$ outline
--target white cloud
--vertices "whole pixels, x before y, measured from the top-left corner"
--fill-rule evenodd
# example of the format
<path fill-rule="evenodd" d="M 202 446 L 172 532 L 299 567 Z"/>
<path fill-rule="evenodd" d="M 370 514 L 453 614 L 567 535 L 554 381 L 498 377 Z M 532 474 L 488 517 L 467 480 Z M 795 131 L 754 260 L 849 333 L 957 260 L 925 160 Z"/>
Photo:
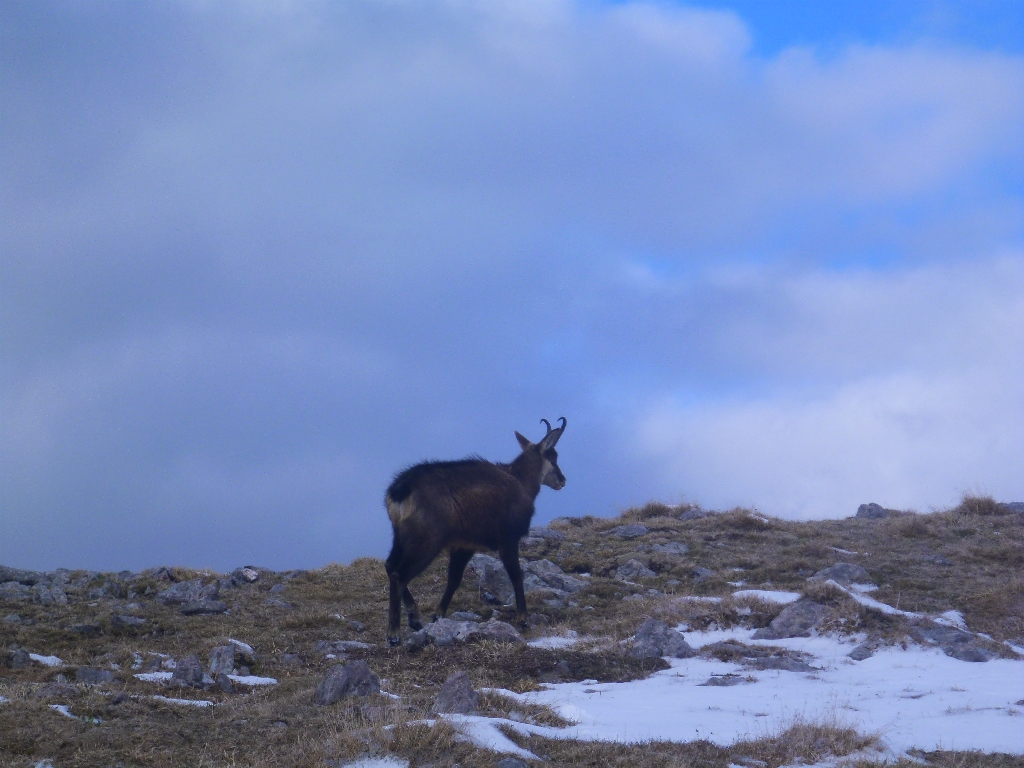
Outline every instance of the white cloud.
<path fill-rule="evenodd" d="M 796 375 L 774 375 L 775 386 L 752 387 L 726 398 L 706 393 L 686 401 L 662 395 L 644 404 L 634 448 L 658 468 L 662 487 L 710 506 L 750 505 L 779 516 L 807 518 L 848 516 L 866 501 L 923 511 L 952 504 L 964 492 L 985 492 L 1005 500 L 1024 499 L 1024 474 L 1020 471 L 1024 432 L 1024 260 L 1004 258 L 961 268 L 938 268 L 871 277 L 803 276 L 794 282 L 765 280 L 756 290 L 786 296 L 753 343 L 720 338 L 725 354 L 752 357 L 762 368 L 791 364 Z M 800 364 L 804 354 L 814 361 L 809 367 Z M 847 356 L 861 369 L 851 372 Z"/>

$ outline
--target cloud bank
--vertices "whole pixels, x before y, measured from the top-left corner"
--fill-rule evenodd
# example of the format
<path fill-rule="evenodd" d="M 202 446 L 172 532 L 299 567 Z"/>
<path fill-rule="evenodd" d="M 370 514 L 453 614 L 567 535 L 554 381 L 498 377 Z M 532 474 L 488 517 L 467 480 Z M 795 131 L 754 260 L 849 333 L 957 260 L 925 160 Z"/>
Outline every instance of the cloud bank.
<path fill-rule="evenodd" d="M 1014 466 L 1024 428 L 1022 364 L 1024 60 L 948 44 L 852 45 L 828 57 L 797 47 L 766 58 L 753 52 L 753 31 L 735 13 L 640 3 L 609 6 L 552 1 L 528 3 L 168 4 L 157 6 L 10 4 L 3 8 L 2 80 L 0 374 L 0 562 L 26 566 L 139 567 L 165 562 L 226 568 L 246 561 L 291 568 L 386 552 L 389 534 L 380 499 L 391 473 L 422 458 L 480 454 L 505 461 L 516 452 L 511 432 L 563 414 L 570 420 L 560 459 L 570 485 L 539 499 L 539 515 L 606 514 L 650 498 L 753 504 L 769 513 L 796 516 L 849 515 L 863 500 L 926 509 L 973 489 L 1024 498 L 1021 473 Z"/>

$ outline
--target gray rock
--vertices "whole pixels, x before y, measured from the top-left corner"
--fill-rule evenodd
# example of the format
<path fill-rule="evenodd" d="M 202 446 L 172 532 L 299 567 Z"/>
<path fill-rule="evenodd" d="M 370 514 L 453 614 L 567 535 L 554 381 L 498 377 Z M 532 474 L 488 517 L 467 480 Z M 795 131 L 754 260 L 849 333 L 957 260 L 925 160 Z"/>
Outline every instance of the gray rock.
<path fill-rule="evenodd" d="M 947 655 L 956 659 L 969 662 L 986 662 L 995 658 L 995 654 L 980 646 L 977 639 L 973 634 L 948 626 L 930 623 L 915 625 L 911 630 L 911 635 L 920 642 L 937 646 Z"/>
<path fill-rule="evenodd" d="M 496 763 L 495 768 L 529 768 L 528 764 L 524 761 L 518 758 L 512 757 L 506 757 Z"/>
<path fill-rule="evenodd" d="M 449 618 L 456 621 L 465 621 L 478 622 L 482 621 L 482 617 L 477 613 L 465 611 L 457 611 L 450 614 Z"/>
<path fill-rule="evenodd" d="M 333 652 L 343 653 L 356 650 L 367 650 L 372 647 L 369 643 L 354 641 L 338 640 L 340 641 L 320 641 L 315 645 L 314 649 L 318 652 L 324 653 Z"/>
<path fill-rule="evenodd" d="M 33 602 L 43 605 L 51 605 L 55 602 L 50 588 L 41 584 L 36 584 L 30 588 L 31 598 Z"/>
<path fill-rule="evenodd" d="M 35 585 L 44 579 L 44 575 L 39 572 L 21 569 L 12 568 L 0 565 L 0 582 L 14 582 L 29 586 Z"/>
<path fill-rule="evenodd" d="M 98 636 L 102 633 L 102 629 L 100 625 L 93 623 L 83 623 L 79 624 L 75 624 L 70 627 L 70 631 L 75 634 L 85 637 L 94 637 Z"/>
<path fill-rule="evenodd" d="M 458 621 L 447 618 L 441 618 L 424 626 L 423 630 L 428 638 L 428 642 L 442 647 L 458 643 L 466 642 L 479 632 L 479 626 L 476 622 Z"/>
<path fill-rule="evenodd" d="M 519 644 L 525 643 L 525 641 L 519 633 L 511 624 L 497 620 L 492 618 L 492 619 L 479 625 L 479 639 L 497 642 Z"/>
<path fill-rule="evenodd" d="M 467 673 L 463 671 L 453 674 L 445 681 L 431 710 L 435 713 L 456 714 L 473 714 L 477 711 L 479 704 L 479 694 L 473 690 Z"/>
<path fill-rule="evenodd" d="M 4 623 L 13 624 L 21 624 L 22 620 L 19 614 L 15 613 L 11 613 L 4 617 L 3 620 Z"/>
<path fill-rule="evenodd" d="M 202 667 L 199 659 L 196 654 L 191 654 L 183 659 L 177 661 L 172 675 L 171 682 L 172 685 L 182 687 L 199 687 L 203 685 L 204 679 Z"/>
<path fill-rule="evenodd" d="M 470 561 L 467 568 L 476 574 L 481 599 L 487 603 L 497 605 L 511 605 L 515 598 L 512 584 L 503 565 L 499 559 L 489 555 L 477 553 Z"/>
<path fill-rule="evenodd" d="M 249 644 L 233 639 L 229 639 L 229 643 L 235 648 L 236 656 L 242 659 L 246 664 L 251 665 L 255 663 L 257 658 L 253 648 Z"/>
<path fill-rule="evenodd" d="M 769 627 L 760 629 L 753 635 L 754 639 L 781 639 L 785 638 L 809 636 L 811 630 L 823 619 L 827 612 L 827 607 L 807 599 L 802 599 L 789 605 L 770 623 Z"/>
<path fill-rule="evenodd" d="M 91 685 L 97 685 L 114 681 L 114 676 L 113 672 L 106 670 L 102 670 L 86 667 L 79 667 L 76 671 L 76 680 L 80 683 Z"/>
<path fill-rule="evenodd" d="M 282 583 L 278 583 L 271 587 L 270 592 L 276 594 L 285 591 L 286 586 Z"/>
<path fill-rule="evenodd" d="M 946 558 L 940 555 L 931 555 L 924 558 L 925 561 L 936 565 L 943 566 L 952 566 L 953 562 Z"/>
<path fill-rule="evenodd" d="M 31 661 L 28 652 L 24 649 L 18 648 L 8 654 L 5 660 L 5 666 L 11 669 L 22 669 L 28 667 Z"/>
<path fill-rule="evenodd" d="M 629 524 L 615 527 L 606 532 L 608 535 L 612 535 L 629 540 L 637 538 L 645 535 L 650 531 L 647 527 L 641 524 Z"/>
<path fill-rule="evenodd" d="M 678 542 L 670 542 L 663 544 L 656 544 L 652 546 L 651 551 L 657 553 L 676 556 L 687 554 L 689 552 L 689 548 L 686 544 Z"/>
<path fill-rule="evenodd" d="M 694 655 L 695 651 L 690 647 L 681 633 L 669 627 L 662 622 L 652 618 L 647 618 L 632 639 L 629 655 L 635 658 L 659 658 L 665 656 L 677 658 L 686 658 Z"/>
<path fill-rule="evenodd" d="M 714 571 L 704 567 L 697 567 L 692 570 L 691 575 L 695 584 L 699 584 L 705 582 L 709 579 L 714 576 Z"/>
<path fill-rule="evenodd" d="M 204 615 L 221 614 L 228 610 L 228 606 L 225 602 L 218 600 L 202 599 L 187 603 L 181 607 L 180 612 L 185 615 Z"/>
<path fill-rule="evenodd" d="M 855 661 L 861 661 L 871 657 L 877 649 L 878 643 L 874 641 L 865 641 L 854 648 L 847 656 Z"/>
<path fill-rule="evenodd" d="M 29 600 L 31 597 L 31 592 L 29 587 L 13 580 L 0 584 L 0 600 Z"/>
<path fill-rule="evenodd" d="M 330 705 L 349 695 L 364 696 L 379 693 L 379 678 L 374 675 L 365 661 L 355 661 L 342 664 L 334 665 L 317 688 L 314 697 L 314 704 L 321 706 Z"/>
<path fill-rule="evenodd" d="M 656 577 L 657 574 L 638 560 L 631 559 L 616 570 L 615 579 L 621 581 L 630 581 L 638 579 L 647 579 Z"/>
<path fill-rule="evenodd" d="M 140 627 L 146 623 L 145 619 L 124 614 L 119 614 L 111 617 L 111 627 L 114 629 L 128 629 Z"/>
<path fill-rule="evenodd" d="M 222 672 L 217 674 L 215 677 L 215 681 L 218 688 L 225 693 L 231 694 L 235 693 L 235 688 L 232 681 L 228 676 L 228 674 Z"/>
<path fill-rule="evenodd" d="M 892 510 L 887 509 L 876 503 L 866 503 L 859 506 L 855 517 L 863 519 L 880 519 L 890 517 L 898 513 Z"/>
<path fill-rule="evenodd" d="M 251 566 L 244 566 L 237 569 L 231 573 L 231 579 L 237 584 L 241 585 L 254 583 L 258 581 L 260 577 L 259 571 L 255 568 Z"/>
<path fill-rule="evenodd" d="M 156 599 L 167 604 L 180 604 L 191 603 L 199 600 L 203 587 L 202 579 L 195 579 L 174 584 L 170 587 L 157 593 Z"/>
<path fill-rule="evenodd" d="M 288 602 L 275 597 L 270 597 L 272 598 L 267 598 L 264 602 L 265 605 L 272 607 L 287 609 L 291 609 L 293 607 L 291 603 Z"/>
<path fill-rule="evenodd" d="M 847 563 L 837 563 L 834 565 L 820 570 L 808 579 L 810 581 L 825 581 L 830 579 L 844 585 L 848 585 L 852 583 L 870 583 L 870 577 L 867 571 L 859 565 Z"/>
<path fill-rule="evenodd" d="M 720 687 L 727 687 L 741 684 L 748 681 L 743 676 L 731 673 L 723 675 L 716 675 L 711 677 L 704 683 L 699 686 Z"/>
<path fill-rule="evenodd" d="M 425 647 L 431 643 L 431 638 L 424 628 L 413 633 L 405 640 L 404 644 L 407 649 L 411 651 L 418 651 Z"/>
<path fill-rule="evenodd" d="M 230 643 L 229 645 L 214 647 L 209 653 L 209 664 L 208 668 L 210 675 L 216 679 L 221 674 L 233 674 L 236 665 L 235 661 L 236 647 Z"/>
<path fill-rule="evenodd" d="M 559 566 L 546 559 L 534 561 L 529 561 L 523 564 L 524 573 L 535 576 L 543 584 L 527 590 L 524 578 L 524 592 L 536 591 L 548 587 L 568 593 L 575 593 L 580 591 L 588 585 L 586 581 L 566 574 Z"/>
<path fill-rule="evenodd" d="M 749 660 L 745 662 L 747 665 L 759 670 L 778 670 L 796 672 L 813 672 L 817 670 L 801 659 L 784 655 Z"/>
<path fill-rule="evenodd" d="M 529 531 L 529 536 L 540 539 L 557 542 L 564 541 L 565 535 L 559 531 L 546 527 L 532 527 Z"/>

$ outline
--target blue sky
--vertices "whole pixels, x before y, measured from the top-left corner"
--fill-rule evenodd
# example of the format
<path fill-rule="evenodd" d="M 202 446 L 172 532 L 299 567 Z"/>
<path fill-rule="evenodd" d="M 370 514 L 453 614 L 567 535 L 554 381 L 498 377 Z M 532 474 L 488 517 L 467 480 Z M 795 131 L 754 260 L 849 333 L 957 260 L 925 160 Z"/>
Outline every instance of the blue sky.
<path fill-rule="evenodd" d="M 380 499 L 392 473 L 419 460 L 476 454 L 507 461 L 517 452 L 512 430 L 539 436 L 541 417 L 570 422 L 559 448 L 568 486 L 538 498 L 538 522 L 569 514 L 607 515 L 651 499 L 748 506 L 789 518 L 839 517 L 867 501 L 923 511 L 952 504 L 964 491 L 1024 499 L 1024 187 L 1024 62 L 1021 9 L 1013 3 L 796 3 L 610 4 L 539 0 L 529 3 L 6 3 L 0 10 L 0 349 L 0 562 L 27 567 L 139 568 L 162 563 L 226 569 L 242 563 L 301 568 L 386 552 L 390 534 Z"/>

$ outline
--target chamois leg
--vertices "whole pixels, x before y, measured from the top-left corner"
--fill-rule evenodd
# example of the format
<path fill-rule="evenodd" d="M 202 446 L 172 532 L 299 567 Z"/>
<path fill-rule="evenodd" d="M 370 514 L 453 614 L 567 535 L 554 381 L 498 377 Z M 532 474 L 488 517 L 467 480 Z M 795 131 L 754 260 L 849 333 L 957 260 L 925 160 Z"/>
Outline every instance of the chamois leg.
<path fill-rule="evenodd" d="M 455 549 L 450 552 L 447 579 L 447 585 L 444 593 L 435 610 L 435 618 L 446 616 L 452 597 L 462 581 L 465 568 L 474 553 L 468 549 Z"/>
<path fill-rule="evenodd" d="M 389 581 L 389 606 L 387 644 L 396 646 L 400 640 L 400 622 L 401 600 L 403 590 L 408 588 L 400 582 L 398 573 L 396 569 L 398 563 L 402 557 L 402 550 L 396 535 L 391 552 L 385 563 L 385 567 Z"/>
<path fill-rule="evenodd" d="M 499 554 L 509 576 L 514 588 L 516 603 L 517 621 L 521 627 L 525 628 L 527 623 L 527 613 L 523 582 L 523 574 L 519 563 L 518 540 L 499 550 Z"/>
<path fill-rule="evenodd" d="M 417 604 L 406 584 L 402 593 L 402 601 L 406 609 L 409 627 L 414 631 L 422 630 L 422 623 L 420 618 Z"/>

